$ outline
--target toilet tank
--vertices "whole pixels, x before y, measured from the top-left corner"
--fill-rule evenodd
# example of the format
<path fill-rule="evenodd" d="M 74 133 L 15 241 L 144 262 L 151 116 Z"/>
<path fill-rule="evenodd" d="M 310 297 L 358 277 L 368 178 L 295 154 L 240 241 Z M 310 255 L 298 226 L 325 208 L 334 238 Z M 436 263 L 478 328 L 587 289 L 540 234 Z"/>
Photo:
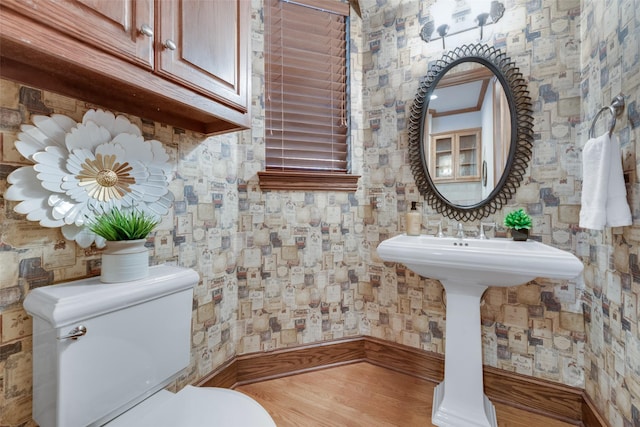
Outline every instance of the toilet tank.
<path fill-rule="evenodd" d="M 98 277 L 34 289 L 28 295 L 24 302 L 24 308 L 33 318 L 33 419 L 42 427 L 77 427 L 101 424 L 116 416 L 168 384 L 174 376 L 189 365 L 193 290 L 200 277 L 194 270 L 162 265 L 151 267 L 147 278 L 130 282 L 106 284 L 101 282 Z M 83 328 L 87 333 L 76 332 L 77 338 L 64 338 Z"/>

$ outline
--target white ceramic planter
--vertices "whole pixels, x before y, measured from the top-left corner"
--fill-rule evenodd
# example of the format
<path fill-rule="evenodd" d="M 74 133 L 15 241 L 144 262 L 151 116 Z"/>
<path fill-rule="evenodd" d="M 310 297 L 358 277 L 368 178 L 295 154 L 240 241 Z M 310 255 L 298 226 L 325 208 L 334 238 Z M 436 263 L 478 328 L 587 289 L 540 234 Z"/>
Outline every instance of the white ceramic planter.
<path fill-rule="evenodd" d="M 102 255 L 101 282 L 108 283 L 116 283 L 142 279 L 148 276 L 149 264 L 149 254 L 148 249 L 144 246 L 147 239 L 138 239 L 140 240 L 116 241 L 108 241 L 106 248 Z"/>

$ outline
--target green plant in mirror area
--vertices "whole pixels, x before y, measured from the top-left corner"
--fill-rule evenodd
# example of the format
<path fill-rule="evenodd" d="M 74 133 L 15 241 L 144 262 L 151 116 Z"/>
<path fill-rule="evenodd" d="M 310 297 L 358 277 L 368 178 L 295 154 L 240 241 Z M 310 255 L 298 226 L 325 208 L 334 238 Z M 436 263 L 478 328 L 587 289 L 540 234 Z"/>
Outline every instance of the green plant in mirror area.
<path fill-rule="evenodd" d="M 147 238 L 147 236 L 159 222 L 157 218 L 147 213 L 133 210 L 124 212 L 116 208 L 98 215 L 88 223 L 88 228 L 94 233 L 102 237 L 108 241 L 135 240 Z"/>
<path fill-rule="evenodd" d="M 532 221 L 530 216 L 524 211 L 525 210 L 521 208 L 507 214 L 504 219 L 504 226 L 509 228 L 516 229 L 531 229 L 532 225 Z"/>

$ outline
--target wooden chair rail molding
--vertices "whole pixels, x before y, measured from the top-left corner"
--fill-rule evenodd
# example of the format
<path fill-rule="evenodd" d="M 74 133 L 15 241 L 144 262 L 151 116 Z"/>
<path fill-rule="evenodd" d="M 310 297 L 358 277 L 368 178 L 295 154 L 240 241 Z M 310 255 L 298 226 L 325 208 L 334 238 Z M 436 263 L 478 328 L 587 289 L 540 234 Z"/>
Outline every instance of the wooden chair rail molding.
<path fill-rule="evenodd" d="M 438 383 L 444 378 L 444 359 L 442 355 L 371 337 L 360 336 L 264 352 L 251 353 L 235 357 L 198 382 L 197 386 L 233 388 L 237 386 L 357 362 L 365 362 Z M 606 423 L 589 397 L 581 389 L 485 366 L 484 371 L 485 392 L 489 398 L 495 401 L 557 419 L 566 422 L 588 427 L 607 427 Z"/>

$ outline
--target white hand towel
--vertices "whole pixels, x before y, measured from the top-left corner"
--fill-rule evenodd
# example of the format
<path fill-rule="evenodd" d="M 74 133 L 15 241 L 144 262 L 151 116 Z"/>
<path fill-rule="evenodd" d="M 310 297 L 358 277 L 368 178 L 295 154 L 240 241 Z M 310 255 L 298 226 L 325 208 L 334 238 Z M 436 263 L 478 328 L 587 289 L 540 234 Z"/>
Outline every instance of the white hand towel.
<path fill-rule="evenodd" d="M 616 227 L 632 225 L 632 218 L 627 199 L 627 194 L 624 179 L 622 165 L 620 145 L 617 136 L 613 135 L 609 143 L 610 155 L 610 165 L 606 209 L 606 225 L 610 227 Z"/>
<path fill-rule="evenodd" d="M 615 227 L 632 225 L 632 218 L 627 199 L 621 160 L 619 141 L 615 135 L 610 138 L 608 132 L 597 138 L 589 139 L 583 149 L 583 184 L 579 227 L 597 230 L 603 230 L 604 226 Z"/>
<path fill-rule="evenodd" d="M 611 164 L 610 159 L 611 155 L 609 134 L 607 133 L 597 138 L 593 138 L 588 140 L 583 149 L 582 155 L 583 161 L 583 180 L 581 202 L 580 220 L 579 223 L 580 227 L 597 230 L 602 230 L 606 223 L 606 205 L 608 196 L 609 172 Z"/>

